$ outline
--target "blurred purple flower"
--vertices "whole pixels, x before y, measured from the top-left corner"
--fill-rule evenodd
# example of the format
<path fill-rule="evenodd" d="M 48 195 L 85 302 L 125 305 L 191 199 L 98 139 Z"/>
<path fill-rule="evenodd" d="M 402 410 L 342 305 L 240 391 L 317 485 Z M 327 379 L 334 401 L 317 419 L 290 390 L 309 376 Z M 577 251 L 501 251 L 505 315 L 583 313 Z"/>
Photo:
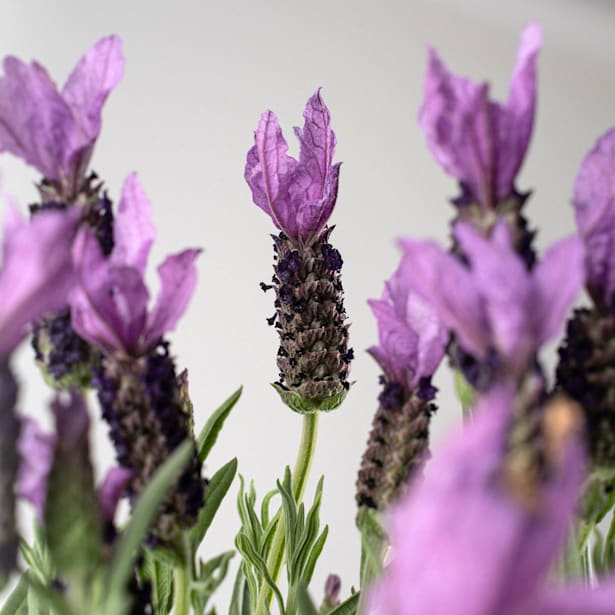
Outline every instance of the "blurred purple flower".
<path fill-rule="evenodd" d="M 57 183 L 63 188 L 62 193 L 74 196 L 84 175 L 100 130 L 102 108 L 108 95 L 122 77 L 124 65 L 121 42 L 117 36 L 109 36 L 100 40 L 82 57 L 60 91 L 42 66 L 35 61 L 28 65 L 13 57 L 7 57 L 4 61 L 5 74 L 0 80 L 0 151 L 9 151 L 40 171 L 46 179 Z"/>
<path fill-rule="evenodd" d="M 429 148 L 447 173 L 458 179 L 470 198 L 486 210 L 515 194 L 514 182 L 522 163 L 530 140 L 534 118 L 536 94 L 536 61 L 541 42 L 541 31 L 539 25 L 531 23 L 524 28 L 507 100 L 504 104 L 489 100 L 489 87 L 487 83 L 478 84 L 449 72 L 434 50 L 430 49 L 424 87 L 425 96 L 419 115 L 419 122 L 426 136 Z"/>
<path fill-rule="evenodd" d="M 0 270 L 0 295 L 3 299 L 0 308 L 0 357 L 6 357 L 21 340 L 25 334 L 27 325 L 44 314 L 65 304 L 66 298 L 75 281 L 71 257 L 71 244 L 76 230 L 78 211 L 60 212 L 42 212 L 29 221 L 24 220 L 15 208 L 10 207 L 6 216 L 2 252 L 2 266 Z"/>
<path fill-rule="evenodd" d="M 550 615 L 565 613 L 572 615 L 605 615 L 612 612 L 615 585 L 609 584 L 597 591 L 578 588 L 551 588 L 548 582 L 549 567 L 564 545 L 573 516 L 584 472 L 583 456 L 577 438 L 578 419 L 569 407 L 546 415 L 545 433 L 551 447 L 548 451 L 549 472 L 535 484 L 529 494 L 514 479 L 514 470 L 506 465 L 507 446 L 514 393 L 499 385 L 482 399 L 472 422 L 454 436 L 432 460 L 429 472 L 423 482 L 416 482 L 391 515 L 392 561 L 370 593 L 366 613 L 370 615 L 491 615 Z"/>
<path fill-rule="evenodd" d="M 252 191 L 254 203 L 266 212 L 272 219 L 275 225 L 294 241 L 310 244 L 324 227 L 332 213 L 337 197 L 340 163 L 332 164 L 336 142 L 335 135 L 330 126 L 330 113 L 317 90 L 307 102 L 304 114 L 305 121 L 303 129 L 295 128 L 295 133 L 300 143 L 299 161 L 286 154 L 288 148 L 275 114 L 269 110 L 263 113 L 255 135 L 255 146 L 248 152 L 244 176 Z"/>
<path fill-rule="evenodd" d="M 167 257 L 158 269 L 162 287 L 153 310 L 148 311 L 149 294 L 145 281 L 145 270 L 148 256 L 155 234 L 151 221 L 151 205 L 135 173 L 125 180 L 114 228 L 115 246 L 108 259 L 103 254 L 94 233 L 89 229 L 82 228 L 75 243 L 74 255 L 78 276 L 78 284 L 70 299 L 73 327 L 84 339 L 110 353 L 123 352 L 133 356 L 142 354 L 154 346 L 164 333 L 173 329 L 186 308 L 196 285 L 197 272 L 194 262 L 201 249 L 189 249 Z"/>
<path fill-rule="evenodd" d="M 33 506 L 37 514 L 38 519 L 42 522 L 47 489 L 47 481 L 53 460 L 53 454 L 55 446 L 55 437 L 41 429 L 38 423 L 29 417 L 21 420 L 21 431 L 18 442 L 18 449 L 21 459 L 16 489 L 17 495 L 29 501 Z"/>
<path fill-rule="evenodd" d="M 386 283 L 381 300 L 373 299 L 368 302 L 378 322 L 379 346 L 373 346 L 368 350 L 383 370 L 388 381 L 398 383 L 411 390 L 417 387 L 421 378 L 432 376 L 443 357 L 448 339 L 448 332 L 438 319 L 432 308 L 415 292 L 411 291 L 412 267 L 407 258 L 402 260 L 398 268 Z"/>
<path fill-rule="evenodd" d="M 402 240 L 401 244 L 412 270 L 411 287 L 431 304 L 440 320 L 456 333 L 463 348 L 479 359 L 485 359 L 492 348 L 516 374 L 525 369 L 528 361 L 540 347 L 559 332 L 571 303 L 583 284 L 583 246 L 575 236 L 565 239 L 553 245 L 532 272 L 528 272 L 511 243 L 510 232 L 505 221 L 499 221 L 489 240 L 468 224 L 457 223 L 454 234 L 469 262 L 469 267 L 431 241 Z"/>
<path fill-rule="evenodd" d="M 88 436 L 89 426 L 89 417 L 82 395 L 73 392 L 68 403 L 62 403 L 58 397 L 51 406 L 56 418 L 56 434 L 46 433 L 35 420 L 25 416 L 21 421 L 22 427 L 18 443 L 18 449 L 21 459 L 16 490 L 18 496 L 30 502 L 36 511 L 39 521 L 43 522 L 48 479 L 54 460 L 54 450 L 59 446 L 68 451 L 79 448 Z M 132 474 L 129 470 L 114 466 L 107 473 L 98 489 L 98 496 L 101 518 L 105 521 L 113 521 L 118 502 L 124 493 Z"/>
<path fill-rule="evenodd" d="M 578 228 L 586 247 L 587 285 L 593 299 L 599 307 L 615 312 L 615 129 L 610 129 L 598 141 L 582 162 L 575 183 L 573 200 Z"/>

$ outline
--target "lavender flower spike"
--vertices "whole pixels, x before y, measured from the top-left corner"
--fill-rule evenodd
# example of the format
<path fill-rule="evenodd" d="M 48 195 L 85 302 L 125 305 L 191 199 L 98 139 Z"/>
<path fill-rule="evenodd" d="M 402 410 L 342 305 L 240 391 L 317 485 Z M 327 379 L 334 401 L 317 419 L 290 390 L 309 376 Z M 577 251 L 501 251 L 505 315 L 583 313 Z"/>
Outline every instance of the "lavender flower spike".
<path fill-rule="evenodd" d="M 287 145 L 275 114 L 269 110 L 263 113 L 255 135 L 255 146 L 248 152 L 245 170 L 245 178 L 252 191 L 254 202 L 270 216 L 275 225 L 296 243 L 309 244 L 315 240 L 323 229 L 332 213 L 337 197 L 340 163 L 332 164 L 336 142 L 335 135 L 330 126 L 330 113 L 317 90 L 307 102 L 304 114 L 304 127 L 294 129 L 300 144 L 299 161 L 287 155 Z"/>
<path fill-rule="evenodd" d="M 80 283 L 71 298 L 73 328 L 85 339 L 101 349 L 103 356 L 95 375 L 94 382 L 120 466 L 129 473 L 127 492 L 132 503 L 165 459 L 187 438 L 192 438 L 192 417 L 184 402 L 184 392 L 177 376 L 175 364 L 163 335 L 173 329 L 186 308 L 196 285 L 195 260 L 201 250 L 191 248 L 167 257 L 158 269 L 162 285 L 154 309 L 148 309 L 149 294 L 145 281 L 146 264 L 155 233 L 151 220 L 151 205 L 134 173 L 124 183 L 115 224 L 115 245 L 109 257 L 105 258 L 93 232 L 82 228 L 75 244 L 75 256 Z M 152 533 L 158 540 L 172 540 L 177 531 L 192 526 L 203 502 L 204 484 L 195 447 L 191 462 L 161 507 Z"/>
<path fill-rule="evenodd" d="M 543 344 L 559 332 L 568 309 L 584 281 L 583 262 L 584 255 L 581 242 L 573 237 L 562 240 L 551 247 L 537 267 L 530 274 L 512 246 L 510 232 L 505 221 L 500 221 L 495 227 L 491 238 L 487 239 L 470 225 L 458 223 L 454 230 L 456 239 L 469 259 L 469 267 L 462 265 L 458 259 L 432 242 L 409 240 L 402 240 L 401 244 L 413 272 L 411 284 L 414 290 L 432 305 L 441 321 L 456 333 L 462 348 L 480 360 L 486 360 L 493 351 L 506 371 L 515 378 L 522 375 L 529 361 Z"/>
<path fill-rule="evenodd" d="M 548 582 L 549 567 L 564 545 L 573 515 L 583 477 L 583 457 L 577 436 L 581 418 L 574 404 L 562 399 L 546 407 L 542 429 L 545 439 L 545 467 L 535 475 L 518 474 L 509 440 L 513 391 L 497 386 L 481 402 L 473 422 L 458 434 L 433 458 L 429 473 L 422 483 L 414 485 L 395 510 L 391 519 L 392 561 L 369 595 L 367 615 L 448 615 L 453 612 L 459 615 L 553 615 L 558 612 L 573 615 L 605 615 L 612 612 L 615 585 L 612 580 L 596 591 L 575 587 L 554 589 Z"/>
<path fill-rule="evenodd" d="M 347 378 L 353 353 L 347 346 L 348 332 L 341 279 L 342 256 L 328 243 L 332 228 L 326 225 L 336 203 L 340 163 L 332 164 L 336 140 L 330 125 L 329 111 L 317 90 L 308 101 L 304 113 L 304 127 L 294 129 L 300 143 L 300 153 L 298 161 L 287 155 L 287 146 L 275 115 L 270 110 L 263 113 L 255 135 L 255 145 L 248 151 L 244 177 L 251 189 L 254 202 L 269 215 L 280 232 L 274 239 L 275 262 L 272 285 L 261 284 L 262 290 L 274 289 L 276 314 L 267 321 L 278 329 L 280 340 L 278 353 L 279 381 L 273 384 L 284 402 L 297 413 L 310 413 L 320 410 L 333 410 L 341 404 L 350 385 Z"/>
<path fill-rule="evenodd" d="M 425 133 L 429 147 L 437 160 L 448 174 L 459 180 L 466 198 L 479 205 L 483 211 L 492 210 L 500 203 L 516 194 L 514 183 L 528 147 L 534 120 L 536 93 L 536 61 L 541 42 L 541 32 L 538 24 L 527 25 L 523 32 L 507 100 L 504 104 L 489 100 L 487 83 L 478 84 L 449 72 L 433 49 L 429 51 L 428 66 L 425 81 L 425 96 L 419 115 L 419 122 Z"/>
<path fill-rule="evenodd" d="M 371 347 L 368 352 L 373 356 L 383 370 L 381 378 L 383 390 L 379 397 L 379 407 L 374 416 L 366 450 L 363 456 L 356 484 L 358 505 L 384 510 L 398 497 L 407 482 L 422 465 L 427 454 L 430 418 L 437 407 L 432 403 L 436 390 L 431 384 L 431 378 L 443 357 L 449 334 L 428 304 L 415 292 L 410 289 L 412 269 L 404 258 L 397 270 L 386 283 L 382 299 L 368 301 L 378 322 L 379 345 Z"/>
<path fill-rule="evenodd" d="M 586 247 L 587 286 L 596 306 L 601 312 L 615 314 L 615 129 L 610 129 L 598 141 L 582 162 L 575 182 L 573 201 L 578 229 Z"/>
<path fill-rule="evenodd" d="M 100 130 L 102 108 L 108 95 L 122 77 L 124 64 L 121 42 L 117 36 L 109 36 L 100 40 L 82 57 L 60 91 L 42 66 L 36 62 L 28 65 L 13 57 L 4 59 L 4 76 L 0 78 L 0 151 L 9 151 L 40 171 L 65 202 L 70 202 L 78 193 Z"/>

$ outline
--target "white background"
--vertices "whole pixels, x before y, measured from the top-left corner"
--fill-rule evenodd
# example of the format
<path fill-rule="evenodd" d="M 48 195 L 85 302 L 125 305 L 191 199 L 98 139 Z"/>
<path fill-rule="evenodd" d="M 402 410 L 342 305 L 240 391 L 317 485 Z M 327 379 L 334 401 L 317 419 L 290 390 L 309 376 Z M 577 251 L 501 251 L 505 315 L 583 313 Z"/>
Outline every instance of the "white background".
<path fill-rule="evenodd" d="M 333 242 L 343 255 L 347 310 L 351 321 L 351 344 L 357 350 L 351 376 L 357 380 L 342 408 L 323 417 L 308 498 L 319 475 L 326 473 L 322 518 L 332 530 L 311 589 L 319 600 L 326 575 L 334 571 L 342 576 L 344 595 L 357 580 L 359 545 L 355 527 L 354 481 L 376 403 L 378 369 L 364 349 L 376 341 L 376 327 L 365 300 L 379 295 L 398 258 L 393 238 L 401 235 L 432 236 L 446 243 L 452 209 L 446 202 L 457 190 L 433 160 L 415 120 L 422 96 L 426 44 L 435 45 L 451 69 L 478 79 L 491 79 L 495 96 L 504 98 L 521 28 L 530 18 L 543 24 L 545 42 L 539 65 L 539 103 L 535 134 L 517 187 L 536 190 L 526 212 L 539 231 L 539 249 L 574 229 L 569 197 L 579 161 L 598 136 L 615 122 L 615 6 L 606 0 L 420 1 L 189 2 L 4 0 L 0 6 L 0 53 L 41 61 L 60 84 L 83 52 L 104 34 L 117 33 L 123 38 L 127 63 L 125 77 L 105 107 L 102 132 L 92 166 L 104 178 L 115 201 L 125 175 L 136 169 L 152 201 L 159 237 L 150 262 L 152 283 L 157 284 L 153 269 L 167 253 L 192 245 L 206 248 L 199 262 L 200 282 L 187 315 L 171 337 L 179 368 L 188 367 L 197 426 L 241 383 L 245 394 L 227 424 L 207 465 L 209 473 L 237 454 L 242 474 L 255 480 L 259 495 L 270 489 L 286 464 L 293 464 L 301 419 L 283 406 L 268 383 L 276 379 L 276 334 L 264 321 L 273 313 L 271 294 L 263 295 L 257 284 L 271 276 L 271 221 L 254 205 L 242 176 L 245 157 L 261 112 L 268 107 L 277 112 L 293 153 L 297 151 L 291 127 L 300 124 L 305 100 L 320 85 L 338 137 L 337 160 L 343 160 Z M 22 384 L 21 407 L 49 422 L 45 405 L 49 395 L 32 363 L 30 350 L 25 343 L 16 363 Z M 234 504 L 236 483 L 205 541 L 205 556 L 230 548 L 239 523 Z M 36 172 L 2 155 L 3 188 L 25 204 L 35 199 Z M 442 369 L 435 380 L 441 391 L 433 432 L 435 443 L 460 414 L 448 370 Z M 103 425 L 98 424 L 94 437 L 99 474 L 114 460 Z M 231 586 L 227 582 L 216 601 L 225 613 Z"/>

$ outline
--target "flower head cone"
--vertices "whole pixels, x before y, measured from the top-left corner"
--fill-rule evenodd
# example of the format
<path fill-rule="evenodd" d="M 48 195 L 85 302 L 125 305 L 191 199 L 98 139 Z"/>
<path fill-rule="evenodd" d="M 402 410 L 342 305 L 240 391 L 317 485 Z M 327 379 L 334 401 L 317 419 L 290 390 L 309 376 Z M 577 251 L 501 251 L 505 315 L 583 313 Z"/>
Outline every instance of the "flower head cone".
<path fill-rule="evenodd" d="M 72 322 L 74 328 L 84 339 L 100 348 L 103 356 L 94 381 L 120 465 L 133 473 L 127 488 L 131 500 L 139 494 L 157 469 L 174 449 L 187 438 L 192 438 L 192 417 L 184 402 L 185 391 L 177 376 L 175 364 L 164 335 L 174 327 L 186 308 L 196 284 L 195 258 L 201 250 L 191 249 L 169 256 L 160 266 L 161 290 L 154 308 L 148 310 L 149 294 L 144 278 L 148 256 L 155 234 L 151 221 L 151 205 L 134 174 L 124 184 L 115 226 L 115 245 L 109 257 L 105 258 L 92 231 L 83 228 L 74 248 L 80 282 L 71 298 Z M 203 501 L 204 483 L 195 449 L 191 462 L 162 506 L 153 533 L 160 540 L 170 540 L 177 531 L 193 524 Z"/>
<path fill-rule="evenodd" d="M 582 162 L 575 184 L 573 199 L 579 233 L 585 247 L 586 286 L 592 300 L 591 307 L 577 309 L 567 324 L 565 340 L 559 350 L 559 362 L 557 368 L 557 387 L 579 402 L 585 411 L 587 441 L 592 462 L 597 467 L 615 468 L 615 313 L 615 130 L 611 129 L 601 137 Z"/>
<path fill-rule="evenodd" d="M 446 331 L 424 300 L 410 290 L 411 269 L 404 259 L 386 284 L 382 298 L 368 301 L 378 323 L 379 345 L 368 349 L 383 370 L 381 378 L 383 389 L 378 399 L 379 407 L 374 417 L 367 445 L 358 474 L 356 498 L 358 505 L 383 510 L 397 499 L 410 478 L 423 463 L 428 455 L 430 418 L 437 407 L 432 403 L 436 390 L 431 384 L 431 378 L 443 357 L 448 336 Z"/>
<path fill-rule="evenodd" d="M 541 428 L 544 444 L 544 470 L 529 476 L 517 469 L 518 449 L 511 443 L 510 430 L 514 423 L 514 404 L 512 390 L 498 386 L 482 399 L 470 424 L 435 455 L 428 474 L 422 481 L 415 483 L 394 510 L 391 519 L 392 561 L 370 592 L 366 612 L 370 615 L 447 615 L 451 613 L 462 615 L 556 615 L 606 615 L 612 608 L 615 587 L 611 581 L 595 590 L 578 586 L 554 587 L 549 580 L 549 568 L 563 547 L 572 520 L 583 475 L 583 455 L 578 436 L 581 415 L 570 402 L 561 400 L 546 408 Z"/>
<path fill-rule="evenodd" d="M 487 235 L 498 219 L 506 219 L 511 229 L 515 246 L 530 268 L 534 263 L 535 255 L 531 246 L 534 232 L 529 230 L 522 209 L 527 198 L 515 188 L 515 181 L 529 145 L 534 121 L 536 94 L 536 62 L 541 43 L 541 33 L 538 24 L 529 24 L 523 32 L 507 100 L 503 102 L 490 100 L 488 84 L 475 82 L 450 72 L 434 50 L 430 48 L 424 88 L 424 99 L 419 115 L 419 122 L 424 132 L 431 152 L 446 172 L 458 180 L 462 193 L 453 201 L 459 211 L 456 220 L 468 222 Z"/>
<path fill-rule="evenodd" d="M 248 153 L 244 177 L 251 188 L 254 202 L 269 215 L 280 232 L 274 239 L 275 257 L 273 283 L 276 313 L 269 322 L 277 328 L 280 338 L 278 357 L 280 379 L 274 385 L 287 405 L 297 412 L 334 409 L 341 403 L 349 387 L 348 377 L 349 365 L 353 355 L 347 344 L 348 334 L 340 273 L 343 261 L 339 252 L 328 242 L 332 229 L 326 225 L 336 203 L 340 163 L 332 164 L 336 140 L 330 125 L 329 112 L 318 91 L 308 100 L 304 114 L 304 128 L 294 130 L 300 142 L 299 160 L 286 155 L 287 145 L 275 116 L 271 111 L 264 112 L 255 135 L 255 145 Z"/>

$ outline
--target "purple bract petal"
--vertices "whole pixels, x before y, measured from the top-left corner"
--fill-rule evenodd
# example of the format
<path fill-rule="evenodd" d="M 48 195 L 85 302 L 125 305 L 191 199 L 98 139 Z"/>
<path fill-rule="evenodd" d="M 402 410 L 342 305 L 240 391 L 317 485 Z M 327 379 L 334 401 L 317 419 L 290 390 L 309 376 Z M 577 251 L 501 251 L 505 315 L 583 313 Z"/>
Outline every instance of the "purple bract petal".
<path fill-rule="evenodd" d="M 75 281 L 71 255 L 71 243 L 75 233 L 78 211 L 56 212 L 42 212 L 27 222 L 14 211 L 10 215 L 4 238 L 2 268 L 0 272 L 0 295 L 3 299 L 0 308 L 0 356 L 6 356 L 23 337 L 27 325 L 44 314 L 65 304 L 67 296 Z"/>
<path fill-rule="evenodd" d="M 62 90 L 62 95 L 72 111 L 84 143 L 93 143 L 97 138 L 100 131 L 101 119 L 101 110 L 109 94 L 122 78 L 124 69 L 124 60 L 121 40 L 116 36 L 108 36 L 96 43 L 80 60 L 68 78 Z"/>
<path fill-rule="evenodd" d="M 386 283 L 382 299 L 368 301 L 378 322 L 379 346 L 370 348 L 369 352 L 381 366 L 389 380 L 402 384 L 410 390 L 416 387 L 421 378 L 432 376 L 443 357 L 449 333 L 437 318 L 432 308 L 419 296 L 410 290 L 412 282 L 413 270 L 403 258 L 401 263 L 396 271 Z"/>
<path fill-rule="evenodd" d="M 470 271 L 459 262 L 455 257 L 441 249 L 435 242 L 404 239 L 400 243 L 407 260 L 407 266 L 412 270 L 411 287 L 431 305 L 442 323 L 455 331 L 464 347 L 478 357 L 485 357 L 490 344 L 488 323 L 477 285 Z"/>
<path fill-rule="evenodd" d="M 48 179 L 56 181 L 69 197 L 73 197 L 84 173 L 100 130 L 100 121 L 102 107 L 109 93 L 121 78 L 124 64 L 119 37 L 111 36 L 101 40 L 85 54 L 71 74 L 61 93 L 48 75 L 44 68 L 35 62 L 29 65 L 9 56 L 4 62 L 5 75 L 0 80 L 0 151 L 9 151 L 37 169 Z"/>
<path fill-rule="evenodd" d="M 47 178 L 59 181 L 68 180 L 73 172 L 69 167 L 69 158 L 77 147 L 78 137 L 70 108 L 60 95 L 44 68 L 35 62 L 30 65 L 26 65 L 16 58 L 9 57 L 4 60 L 4 76 L 0 78 L 0 151 L 9 151 L 37 169 Z"/>
<path fill-rule="evenodd" d="M 124 182 L 114 226 L 114 247 L 112 255 L 113 263 L 137 269 L 140 273 L 144 273 L 146 267 L 148 256 L 156 234 L 155 229 L 151 221 L 152 215 L 152 206 L 140 183 L 136 173 L 132 173 Z"/>
<path fill-rule="evenodd" d="M 178 254 L 168 256 L 163 263 L 159 266 L 158 271 L 161 281 L 161 289 L 155 306 L 149 318 L 143 344 L 147 346 L 154 344 L 163 333 L 174 329 L 179 319 L 185 311 L 195 289 L 197 280 L 197 272 L 194 259 L 200 254 L 201 249 L 188 249 Z"/>
<path fill-rule="evenodd" d="M 575 182 L 573 200 L 578 228 L 585 244 L 587 253 L 586 262 L 588 287 L 595 300 L 602 305 L 615 309 L 615 129 L 611 129 L 600 138 L 594 147 L 583 160 Z"/>
<path fill-rule="evenodd" d="M 287 155 L 287 146 L 276 116 L 270 111 L 263 113 L 255 135 L 255 145 L 248 152 L 244 176 L 251 189 L 254 202 L 271 217 L 275 225 L 293 240 L 310 243 L 323 229 L 332 213 L 337 197 L 340 164 L 332 164 L 336 140 L 330 125 L 330 113 L 317 90 L 307 103 L 304 114 L 305 122 L 302 129 L 296 128 L 295 132 L 300 142 L 300 152 L 299 161 Z"/>
<path fill-rule="evenodd" d="M 21 431 L 18 443 L 18 448 L 21 459 L 16 489 L 18 495 L 27 500 L 34 506 L 39 521 L 43 520 L 44 507 L 47 491 L 47 481 L 53 460 L 53 456 L 55 445 L 55 437 L 42 430 L 38 423 L 34 419 L 24 418 L 21 422 Z"/>
<path fill-rule="evenodd" d="M 547 592 L 537 615 L 612 615 L 615 602 L 615 579 L 611 579 L 605 582 L 601 582 L 599 587 L 590 590 L 585 586 L 578 586 Z"/>
<path fill-rule="evenodd" d="M 514 182 L 528 146 L 533 124 L 536 92 L 536 60 L 541 41 L 540 28 L 535 24 L 530 24 L 524 30 L 507 102 L 503 104 L 490 101 L 488 97 L 488 86 L 455 75 L 448 70 L 434 51 L 430 49 L 424 89 L 425 95 L 419 115 L 419 122 L 426 136 L 429 147 L 446 172 L 459 180 L 477 203 L 486 208 L 491 208 L 514 193 Z"/>

